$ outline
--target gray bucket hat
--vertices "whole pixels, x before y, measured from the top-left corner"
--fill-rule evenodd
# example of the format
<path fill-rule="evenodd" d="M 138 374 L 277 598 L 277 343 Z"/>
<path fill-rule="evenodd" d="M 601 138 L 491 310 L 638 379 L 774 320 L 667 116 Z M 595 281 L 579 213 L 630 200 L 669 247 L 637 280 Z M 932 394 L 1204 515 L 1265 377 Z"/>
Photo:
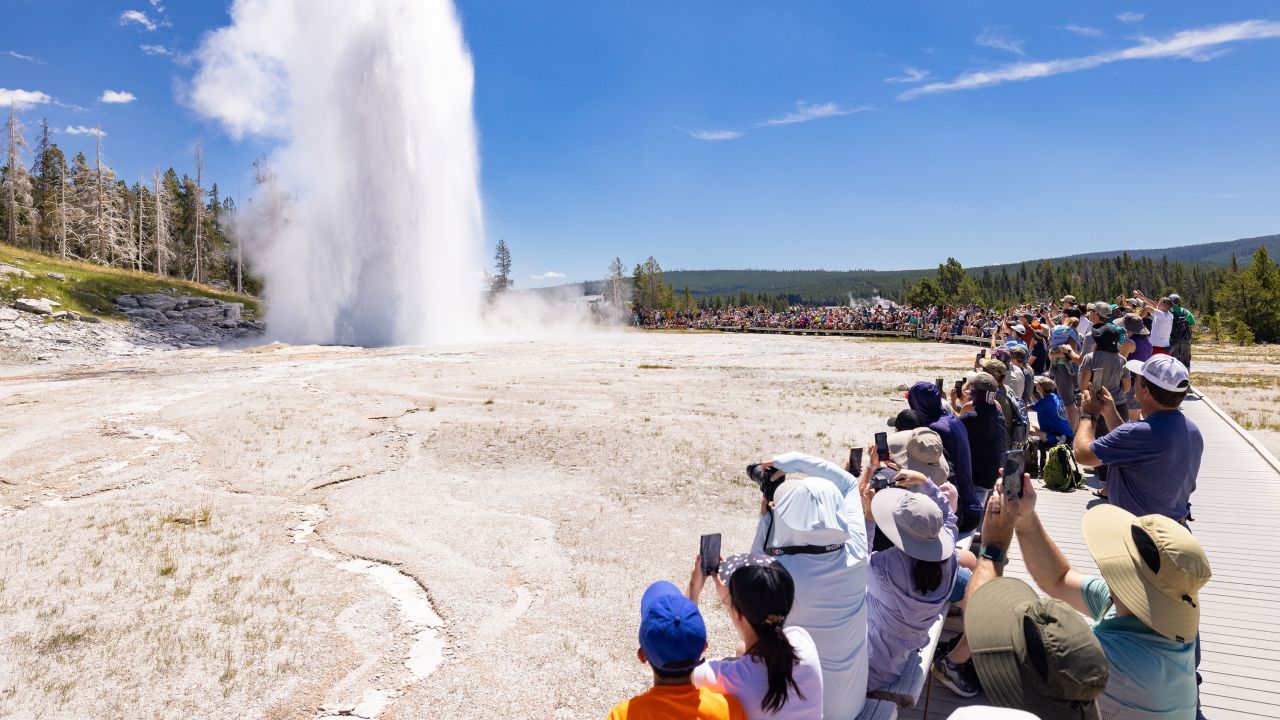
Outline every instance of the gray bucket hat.
<path fill-rule="evenodd" d="M 942 511 L 934 500 L 927 496 L 899 488 L 887 488 L 877 492 L 872 501 L 872 514 L 878 530 L 914 559 L 934 562 L 944 560 L 954 553 L 954 544 L 943 534 L 944 518 Z"/>

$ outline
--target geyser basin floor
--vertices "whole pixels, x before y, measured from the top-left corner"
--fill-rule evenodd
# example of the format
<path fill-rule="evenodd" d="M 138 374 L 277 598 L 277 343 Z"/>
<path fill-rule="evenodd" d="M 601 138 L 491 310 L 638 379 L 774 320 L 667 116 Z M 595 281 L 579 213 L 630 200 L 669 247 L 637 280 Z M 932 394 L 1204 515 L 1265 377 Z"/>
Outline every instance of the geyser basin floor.
<path fill-rule="evenodd" d="M 410 681 L 416 626 L 374 580 L 339 566 L 352 557 L 389 563 L 421 582 L 442 622 L 443 661 L 384 709 L 379 718 L 597 717 L 648 682 L 634 655 L 638 595 L 650 580 L 686 578 L 700 532 L 723 532 L 725 552 L 743 551 L 752 536 L 757 497 L 741 472 L 747 463 L 779 450 L 799 449 L 840 460 L 851 441 L 865 442 L 902 403 L 897 385 L 911 379 L 954 378 L 972 358 L 970 348 L 829 338 L 615 332 L 574 341 L 427 349 L 297 348 L 169 353 L 68 371 L 37 367 L 6 369 L 0 385 L 0 553 L 6 568 L 0 590 L 0 717 L 313 717 L 324 702 Z M 733 632 L 722 612 L 708 603 L 713 654 L 730 652 Z"/>

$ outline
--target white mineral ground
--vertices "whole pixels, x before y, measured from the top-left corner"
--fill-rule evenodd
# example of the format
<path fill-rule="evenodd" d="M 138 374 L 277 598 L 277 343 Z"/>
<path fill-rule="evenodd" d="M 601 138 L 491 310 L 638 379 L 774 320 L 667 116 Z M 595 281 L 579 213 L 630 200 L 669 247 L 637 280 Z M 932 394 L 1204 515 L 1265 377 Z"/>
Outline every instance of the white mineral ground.
<path fill-rule="evenodd" d="M 349 714 L 390 718 L 593 718 L 650 683 L 635 655 L 639 595 L 653 579 L 686 583 L 701 532 L 722 532 L 726 554 L 747 549 L 759 498 L 742 473 L 747 463 L 793 448 L 840 461 L 904 406 L 900 383 L 957 377 L 974 356 L 971 347 L 817 337 L 617 332 L 564 341 L 382 350 L 269 346 L 244 350 L 193 350 L 0 368 L 0 717 L 313 718 Z M 730 653 L 735 638 L 725 612 L 706 599 L 712 655 Z"/>

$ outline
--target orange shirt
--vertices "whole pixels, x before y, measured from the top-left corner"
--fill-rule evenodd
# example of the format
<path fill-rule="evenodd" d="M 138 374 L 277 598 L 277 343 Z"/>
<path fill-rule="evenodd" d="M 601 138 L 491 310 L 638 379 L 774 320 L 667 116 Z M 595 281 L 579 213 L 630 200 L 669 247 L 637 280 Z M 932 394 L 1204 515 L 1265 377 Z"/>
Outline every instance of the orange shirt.
<path fill-rule="evenodd" d="M 616 705 L 609 713 L 608 720 L 746 720 L 746 715 L 740 704 L 735 698 L 691 685 L 665 685 L 653 687 L 646 692 Z"/>

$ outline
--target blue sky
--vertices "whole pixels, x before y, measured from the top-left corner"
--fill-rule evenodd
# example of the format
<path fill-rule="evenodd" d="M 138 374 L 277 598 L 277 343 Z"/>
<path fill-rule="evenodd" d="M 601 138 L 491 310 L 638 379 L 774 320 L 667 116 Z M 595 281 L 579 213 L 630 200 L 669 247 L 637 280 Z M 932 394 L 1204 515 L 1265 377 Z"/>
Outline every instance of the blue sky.
<path fill-rule="evenodd" d="M 512 250 L 518 287 L 560 282 L 531 279 L 553 271 L 571 280 L 600 277 L 615 254 L 629 266 L 653 254 L 667 268 L 899 268 L 929 266 L 951 255 L 970 265 L 1124 247 L 1163 247 L 1280 232 L 1280 139 L 1280 8 L 1273 2 L 1026 3 L 1014 2 L 776 3 L 762 0 L 607 2 L 592 0 L 460 0 L 459 9 L 476 66 L 476 103 L 488 241 L 505 238 Z M 248 195 L 250 162 L 270 147 L 259 140 L 231 141 L 217 124 L 199 118 L 182 99 L 194 69 L 183 61 L 205 32 L 227 23 L 227 1 L 0 0 L 0 19 L 13 28 L 0 43 L 0 88 L 45 94 L 21 112 L 32 144 L 40 117 L 48 117 L 63 148 L 91 150 L 93 136 L 67 134 L 67 128 L 102 126 L 108 162 L 131 182 L 157 165 L 192 173 L 191 147 L 204 142 L 207 178 L 231 194 Z M 131 103 L 103 102 L 107 90 L 133 95 Z"/>

